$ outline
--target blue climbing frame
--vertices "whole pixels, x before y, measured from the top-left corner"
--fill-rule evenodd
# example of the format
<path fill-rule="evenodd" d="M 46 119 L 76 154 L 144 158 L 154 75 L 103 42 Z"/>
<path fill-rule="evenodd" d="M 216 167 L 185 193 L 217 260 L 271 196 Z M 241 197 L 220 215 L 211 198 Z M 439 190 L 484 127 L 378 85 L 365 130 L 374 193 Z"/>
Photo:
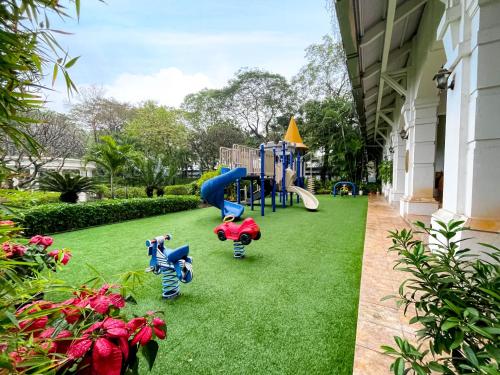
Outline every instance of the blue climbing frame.
<path fill-rule="evenodd" d="M 287 201 L 291 206 L 293 203 L 293 192 L 289 198 L 286 189 L 286 167 L 295 167 L 295 171 L 297 176 L 296 183 L 298 187 L 304 187 L 304 179 L 303 172 L 305 171 L 304 160 L 301 154 L 293 145 L 286 142 L 281 142 L 277 144 L 271 143 L 265 144 L 261 144 L 259 148 L 260 164 L 260 172 L 258 176 L 260 180 L 260 210 L 261 216 L 265 216 L 265 197 L 266 193 L 265 188 L 265 180 L 269 178 L 272 182 L 271 200 L 272 206 L 272 212 L 276 211 L 277 180 L 281 180 L 281 190 L 279 193 L 279 201 L 284 209 L 287 205 Z M 273 174 L 269 176 L 265 175 L 265 164 L 266 160 L 265 155 L 266 151 L 272 151 L 274 163 L 273 166 Z M 254 187 L 251 181 L 249 190 L 250 194 L 250 208 L 253 212 L 254 206 Z M 241 195 L 240 182 L 238 179 L 237 184 L 237 202 L 241 203 Z M 276 167 L 277 163 L 282 163 L 282 176 L 276 176 Z M 296 202 L 299 203 L 299 197 L 297 194 Z"/>

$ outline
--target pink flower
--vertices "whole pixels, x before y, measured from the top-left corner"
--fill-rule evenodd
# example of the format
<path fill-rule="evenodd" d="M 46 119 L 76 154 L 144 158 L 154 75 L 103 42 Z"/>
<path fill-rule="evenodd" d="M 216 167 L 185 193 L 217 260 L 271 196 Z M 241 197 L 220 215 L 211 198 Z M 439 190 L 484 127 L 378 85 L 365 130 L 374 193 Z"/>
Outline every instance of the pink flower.
<path fill-rule="evenodd" d="M 47 236 L 36 235 L 31 238 L 29 242 L 31 244 L 40 245 L 46 248 L 51 245 L 52 245 L 53 241 L 53 240 L 51 237 Z"/>
<path fill-rule="evenodd" d="M 1 220 L 0 222 L 0 226 L 11 226 L 11 227 L 15 225 L 15 223 L 11 220 Z"/>
<path fill-rule="evenodd" d="M 2 244 L 2 249 L 5 253 L 6 258 L 11 258 L 15 256 L 20 257 L 24 256 L 27 250 L 28 249 L 24 246 L 19 244 L 12 244 L 8 242 L 6 242 Z"/>
<path fill-rule="evenodd" d="M 54 340 L 49 343 L 53 344 L 50 347 L 51 352 L 55 353 L 66 354 L 68 351 L 71 342 L 70 338 L 74 335 L 68 330 L 63 330 L 58 333 L 55 337 L 53 337 L 54 331 L 55 333 L 55 328 L 51 327 L 42 332 L 38 337 L 39 340 Z"/>
<path fill-rule="evenodd" d="M 61 260 L 59 261 L 64 265 L 66 265 L 68 263 L 72 256 L 71 252 L 68 250 L 64 249 L 62 250 L 53 250 L 48 253 L 48 255 L 52 257 L 57 261 Z"/>

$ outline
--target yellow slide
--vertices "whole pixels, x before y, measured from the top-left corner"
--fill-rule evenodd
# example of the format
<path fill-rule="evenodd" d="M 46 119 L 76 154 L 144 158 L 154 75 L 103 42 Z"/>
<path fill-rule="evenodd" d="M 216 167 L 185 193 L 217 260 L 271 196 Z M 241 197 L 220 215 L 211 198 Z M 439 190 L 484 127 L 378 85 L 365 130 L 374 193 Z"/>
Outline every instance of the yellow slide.
<path fill-rule="evenodd" d="M 286 173 L 286 192 L 297 193 L 302 200 L 306 209 L 311 210 L 317 210 L 319 206 L 319 202 L 313 194 L 306 190 L 297 186 L 293 185 L 293 181 L 295 180 L 296 176 L 295 172 L 289 168 L 287 168 Z"/>

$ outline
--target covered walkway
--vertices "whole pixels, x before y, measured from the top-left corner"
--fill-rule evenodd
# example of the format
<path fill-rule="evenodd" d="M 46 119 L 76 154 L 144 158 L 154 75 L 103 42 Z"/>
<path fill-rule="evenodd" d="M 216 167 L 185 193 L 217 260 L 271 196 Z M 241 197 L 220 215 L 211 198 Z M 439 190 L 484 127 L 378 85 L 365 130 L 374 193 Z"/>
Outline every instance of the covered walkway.
<path fill-rule="evenodd" d="M 393 359 L 382 354 L 381 345 L 387 345 L 396 346 L 392 337 L 397 336 L 404 337 L 412 341 L 415 341 L 414 328 L 408 325 L 410 317 L 403 316 L 402 309 L 398 310 L 395 300 L 380 301 L 383 297 L 393 294 L 397 294 L 399 286 L 406 275 L 392 269 L 397 255 L 386 251 L 391 245 L 391 240 L 387 238 L 389 230 L 400 229 L 408 226 L 396 210 L 387 203 L 383 197 L 369 197 L 361 282 L 354 364 L 353 375 L 377 375 L 390 374 L 389 367 Z"/>

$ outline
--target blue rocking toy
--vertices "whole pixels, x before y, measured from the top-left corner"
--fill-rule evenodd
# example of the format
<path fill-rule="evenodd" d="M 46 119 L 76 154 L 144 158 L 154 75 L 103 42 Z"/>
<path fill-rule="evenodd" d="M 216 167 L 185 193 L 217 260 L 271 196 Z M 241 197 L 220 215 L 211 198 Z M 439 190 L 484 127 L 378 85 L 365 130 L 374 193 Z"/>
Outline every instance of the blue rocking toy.
<path fill-rule="evenodd" d="M 159 236 L 154 239 L 145 241 L 148 249 L 148 255 L 151 256 L 150 266 L 146 271 L 162 275 L 162 297 L 166 299 L 172 299 L 176 297 L 180 294 L 180 286 L 179 281 L 185 283 L 190 283 L 193 277 L 192 259 L 189 255 L 189 246 L 185 245 L 174 249 L 165 248 L 165 242 L 172 239 L 172 235 L 168 234 L 164 236 Z"/>

